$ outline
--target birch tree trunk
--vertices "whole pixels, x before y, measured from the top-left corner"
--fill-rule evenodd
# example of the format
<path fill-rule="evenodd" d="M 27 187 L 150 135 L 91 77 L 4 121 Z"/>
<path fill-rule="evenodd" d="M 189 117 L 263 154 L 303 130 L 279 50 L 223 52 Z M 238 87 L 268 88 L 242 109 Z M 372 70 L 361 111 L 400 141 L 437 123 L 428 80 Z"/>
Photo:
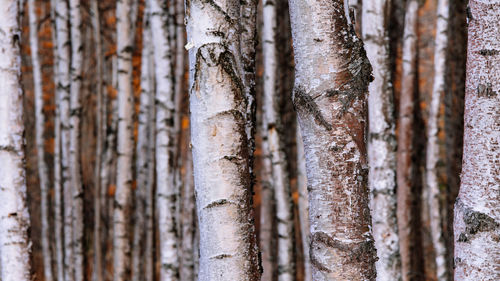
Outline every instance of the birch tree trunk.
<path fill-rule="evenodd" d="M 54 172 L 54 224 L 55 232 L 54 236 L 55 242 L 57 276 L 57 280 L 64 280 L 64 271 L 63 234 L 63 200 L 62 196 L 61 145 L 61 131 L 59 95 L 61 91 L 59 87 L 59 79 L 62 77 L 59 69 L 60 63 L 58 53 L 57 38 L 56 5 L 56 0 L 51 0 L 51 17 L 53 29 L 52 34 L 52 38 L 55 48 L 53 48 L 54 54 L 54 78 L 56 87 L 55 92 L 55 98 L 56 104 L 54 120 Z"/>
<path fill-rule="evenodd" d="M 454 236 L 455 246 L 455 280 L 500 280 L 500 269 L 498 265 L 500 260 L 500 215 L 499 211 L 500 193 L 499 177 L 500 165 L 499 157 L 500 123 L 500 1 L 496 0 L 485 1 L 477 0 L 470 0 L 469 5 L 469 16 L 465 108 L 464 150 L 460 191 L 455 206 Z"/>
<path fill-rule="evenodd" d="M 299 194 L 298 205 L 298 212 L 299 216 L 304 257 L 304 273 L 305 277 L 304 281 L 312 281 L 312 273 L 310 255 L 309 256 L 310 248 L 309 249 L 310 241 L 309 212 L 309 208 L 307 184 L 306 161 L 304 153 L 304 145 L 302 141 L 302 137 L 300 133 L 300 128 L 297 128 L 296 136 L 297 158 L 297 189 Z"/>
<path fill-rule="evenodd" d="M 155 71 L 156 131 L 156 170 L 158 221 L 160 240 L 160 280 L 177 280 L 179 276 L 179 262 L 177 250 L 177 235 L 176 208 L 177 196 L 174 182 L 175 172 L 174 168 L 175 156 L 175 115 L 173 75 L 172 63 L 171 59 L 172 55 L 169 39 L 168 8 L 165 2 L 157 0 L 150 0 L 151 18 L 151 25 L 154 53 Z"/>
<path fill-rule="evenodd" d="M 41 202 L 40 201 L 41 219 L 41 239 L 44 268 L 44 277 L 46 281 L 53 281 L 52 266 L 52 255 L 50 250 L 49 229 L 49 200 L 48 196 L 49 186 L 49 181 L 48 168 L 45 161 L 45 143 L 44 136 L 45 116 L 43 110 L 42 78 L 40 60 L 38 52 L 38 23 L 35 2 L 34 0 L 29 0 L 28 2 L 30 41 L 33 74 L 34 82 L 33 80 L 35 99 L 35 123 L 36 131 L 37 163 Z"/>
<path fill-rule="evenodd" d="M 418 0 L 408 0 L 406 8 L 405 21 L 403 39 L 402 89 L 400 97 L 398 146 L 397 153 L 397 219 L 399 235 L 399 242 L 401 257 L 401 267 L 403 280 L 414 280 L 421 272 L 416 252 L 419 246 L 415 224 L 419 217 L 414 207 L 414 203 L 417 199 L 418 195 L 414 189 L 414 170 L 418 168 L 412 163 L 413 144 L 414 134 L 414 114 L 416 86 L 417 48 L 418 6 Z"/>
<path fill-rule="evenodd" d="M 282 281 L 295 280 L 296 269 L 295 268 L 295 235 L 293 213 L 293 203 L 292 199 L 287 166 L 287 161 L 283 145 L 284 143 L 283 128 L 279 111 L 280 106 L 279 101 L 278 85 L 277 84 L 279 72 L 278 67 L 278 49 L 276 44 L 277 30 L 277 14 L 275 1 L 267 0 L 263 8 L 263 25 L 262 32 L 263 52 L 264 80 L 263 78 L 263 126 L 267 151 L 266 150 L 265 157 L 269 157 L 271 172 L 271 183 L 270 185 L 273 189 L 276 203 L 277 241 L 278 248 L 277 252 L 278 280 Z"/>
<path fill-rule="evenodd" d="M 180 277 L 180 280 L 192 281 L 196 280 L 194 271 L 195 263 L 195 245 L 195 228 L 196 230 L 195 215 L 196 209 L 193 176 L 193 166 L 191 150 L 189 149 L 186 154 L 185 161 L 185 172 L 183 184 L 182 205 L 182 257 L 181 261 L 182 265 Z"/>
<path fill-rule="evenodd" d="M 0 162 L 3 166 L 0 170 L 0 198 L 1 202 L 0 213 L 0 280 L 5 281 L 26 281 L 31 280 L 30 271 L 30 243 L 28 239 L 28 230 L 30 222 L 26 201 L 26 181 L 25 176 L 23 106 L 23 96 L 20 83 L 21 65 L 19 42 L 21 33 L 19 22 L 19 1 L 7 0 L 2 2 L 0 13 L 0 96 L 1 103 L 0 108 Z"/>
<path fill-rule="evenodd" d="M 446 213 L 447 209 L 445 202 L 446 198 L 446 194 L 441 191 L 440 184 L 438 177 L 438 163 L 440 159 L 440 147 L 438 135 L 439 131 L 440 112 L 443 105 L 444 93 L 447 86 L 445 82 L 446 78 L 448 43 L 448 22 L 450 7 L 448 0 L 439 0 L 437 4 L 437 17 L 434 59 L 434 79 L 428 119 L 426 155 L 426 186 L 428 194 L 427 202 L 430 215 L 430 223 L 432 242 L 435 252 L 436 273 L 439 280 L 451 280 L 451 272 L 448 271 L 448 250 L 446 246 L 445 235 L 443 226 L 447 221 Z"/>
<path fill-rule="evenodd" d="M 399 280 L 401 276 L 401 263 L 399 251 L 399 243 L 396 213 L 397 200 L 396 195 L 396 154 L 397 146 L 395 132 L 395 124 L 393 94 L 391 78 L 391 66 L 389 48 L 389 29 L 391 0 L 379 0 L 377 1 L 364 1 L 362 7 L 362 21 L 367 24 L 362 25 L 362 34 L 366 47 L 367 55 L 373 67 L 374 81 L 369 85 L 368 108 L 369 119 L 368 134 L 368 158 L 370 169 L 368 181 L 370 186 L 371 208 L 373 232 L 378 259 L 376 263 L 377 273 L 377 280 Z"/>
<path fill-rule="evenodd" d="M 149 170 L 154 164 L 154 159 L 149 158 L 149 143 L 150 131 L 154 128 L 151 123 L 151 115 L 154 105 L 154 88 L 152 76 L 152 67 L 153 63 L 152 59 L 151 44 L 152 40 L 149 19 L 149 13 L 146 6 L 143 21 L 143 47 L 141 57 L 141 87 L 140 106 L 138 118 L 138 127 L 136 153 L 136 178 L 137 186 L 135 190 L 135 212 L 133 249 L 132 252 L 132 280 L 137 281 L 144 277 L 148 270 L 150 271 L 153 269 L 144 266 L 145 257 L 152 254 L 145 251 L 147 232 L 146 209 L 148 204 L 153 203 L 148 200 Z"/>
<path fill-rule="evenodd" d="M 81 31 L 80 30 L 82 23 L 80 8 L 80 0 L 69 0 L 70 16 L 71 48 L 71 61 L 70 112 L 70 170 L 70 178 L 72 195 L 73 207 L 72 217 L 73 231 L 74 262 L 75 274 L 75 281 L 80 281 L 84 279 L 84 274 L 83 237 L 84 233 L 83 216 L 83 192 L 81 180 L 80 157 L 80 147 L 79 143 L 80 137 L 80 117 L 81 113 L 80 96 L 80 92 L 82 77 L 82 64 L 83 60 L 82 53 L 83 48 Z"/>
<path fill-rule="evenodd" d="M 122 281 L 129 280 L 130 276 L 130 223 L 132 188 L 132 163 L 134 148 L 133 125 L 133 117 L 134 111 L 133 106 L 132 73 L 132 54 L 133 48 L 132 21 L 131 17 L 132 11 L 132 0 L 119 0 L 116 7 L 117 29 L 117 42 L 118 100 L 117 163 L 116 186 L 113 223 L 114 269 L 113 279 L 116 281 Z"/>
<path fill-rule="evenodd" d="M 190 62 L 190 84 L 191 134 L 198 216 L 200 233 L 200 263 L 198 280 L 259 280 L 260 276 L 257 245 L 254 226 L 251 199 L 250 153 L 247 130 L 247 111 L 249 103 L 243 71 L 242 54 L 240 47 L 240 2 L 235 0 L 226 0 L 217 3 L 195 0 L 188 3 L 186 12 Z"/>
<path fill-rule="evenodd" d="M 103 56 L 101 34 L 100 16 L 98 2 L 97 0 L 91 0 L 91 18 L 95 45 L 96 73 L 97 84 L 96 87 L 96 98 L 97 102 L 96 109 L 96 131 L 97 131 L 95 164 L 94 177 L 94 184 L 95 188 L 94 195 L 94 264 L 93 281 L 103 281 L 103 275 L 101 237 L 102 230 L 101 225 L 101 208 L 103 199 L 101 193 L 105 186 L 102 186 L 101 177 L 101 172 L 103 156 L 102 150 L 103 151 L 105 131 L 104 132 L 105 124 L 106 104 L 104 103 L 103 96 Z"/>
<path fill-rule="evenodd" d="M 57 66 L 56 80 L 57 84 L 56 93 L 59 110 L 58 120 L 60 123 L 60 166 L 62 193 L 62 206 L 64 210 L 61 230 L 63 231 L 64 267 L 64 280 L 74 280 L 74 260 L 73 245 L 72 208 L 73 206 L 69 170 L 70 126 L 70 70 L 70 46 L 69 27 L 68 22 L 69 18 L 68 3 L 62 0 L 54 0 L 54 5 L 55 29 L 56 47 L 55 54 Z"/>
<path fill-rule="evenodd" d="M 371 77 L 371 67 L 364 50 L 362 41 L 356 37 L 353 28 L 346 17 L 344 9 L 344 1 L 314 1 L 290 0 L 291 22 L 296 68 L 293 98 L 298 117 L 304 144 L 309 192 L 309 212 L 311 235 L 310 253 L 312 268 L 313 280 L 376 280 L 375 264 L 376 254 L 370 229 L 371 221 L 367 180 L 368 170 L 365 145 L 366 95 Z"/>

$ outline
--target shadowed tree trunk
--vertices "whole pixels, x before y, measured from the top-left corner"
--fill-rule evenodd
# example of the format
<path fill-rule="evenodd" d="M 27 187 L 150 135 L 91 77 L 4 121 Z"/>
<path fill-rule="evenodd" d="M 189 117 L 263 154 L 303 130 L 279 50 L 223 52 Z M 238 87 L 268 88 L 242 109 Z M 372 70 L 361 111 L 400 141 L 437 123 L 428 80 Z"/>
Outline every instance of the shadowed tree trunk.
<path fill-rule="evenodd" d="M 500 280 L 500 269 L 498 265 L 500 260 L 500 215 L 499 211 L 500 197 L 499 173 L 500 169 L 499 153 L 500 149 L 499 141 L 500 137 L 500 1 L 496 0 L 485 1 L 479 0 L 469 0 L 467 67 L 466 81 L 464 145 L 463 162 L 460 191 L 455 206 L 454 236 L 455 246 L 455 280 Z"/>
<path fill-rule="evenodd" d="M 2 201 L 0 208 L 0 280 L 5 281 L 31 281 L 30 270 L 30 252 L 31 244 L 28 240 L 28 230 L 30 223 L 26 200 L 26 188 L 24 146 L 23 101 L 23 95 L 20 83 L 21 65 L 19 42 L 20 38 L 19 13 L 19 2 L 14 0 L 2 1 L 0 13 L 0 98 L 2 102 L 0 106 L 0 162 L 3 166 L 0 170 L 0 197 Z"/>
<path fill-rule="evenodd" d="M 371 69 L 360 39 L 356 37 L 352 25 L 345 16 L 344 1 L 315 1 L 289 0 L 296 67 L 295 82 L 293 98 L 298 117 L 304 144 L 309 192 L 309 213 L 311 234 L 310 251 L 313 280 L 376 280 L 375 264 L 376 254 L 370 229 L 371 219 L 369 207 L 368 178 L 368 168 L 365 149 L 366 95 L 371 77 Z"/>
<path fill-rule="evenodd" d="M 260 280 L 258 253 L 253 218 L 250 168 L 252 155 L 249 147 L 247 130 L 249 99 L 247 93 L 247 77 L 242 77 L 244 63 L 240 46 L 240 1 L 226 0 L 218 3 L 195 0 L 189 2 L 186 8 L 189 55 L 190 59 L 190 82 L 191 135 L 194 169 L 197 211 L 200 231 L 200 257 L 199 280 Z"/>
<path fill-rule="evenodd" d="M 40 188 L 41 232 L 41 239 L 44 268 L 44 277 L 46 281 L 53 281 L 52 262 L 52 255 L 50 250 L 49 229 L 49 200 L 48 196 L 49 188 L 49 179 L 48 168 L 45 161 L 45 143 L 44 136 L 45 116 L 43 110 L 42 76 L 41 69 L 40 60 L 38 52 L 38 24 L 35 1 L 29 0 L 28 2 L 30 38 L 30 43 L 33 71 L 35 102 L 35 115 L 36 137 L 38 175 Z"/>
<path fill-rule="evenodd" d="M 377 273 L 377 280 L 399 280 L 401 276 L 401 263 L 399 251 L 399 243 L 396 213 L 396 153 L 397 147 L 395 132 L 394 101 L 390 65 L 389 40 L 389 29 L 391 0 L 381 0 L 371 1 L 364 1 L 362 8 L 362 15 L 364 24 L 362 28 L 363 39 L 366 45 L 367 55 L 373 67 L 374 80 L 369 87 L 368 108 L 369 117 L 368 140 L 368 160 L 370 165 L 369 182 L 371 197 L 371 204 L 373 232 L 378 259 L 376 263 Z"/>
<path fill-rule="evenodd" d="M 309 253 L 310 251 L 309 244 L 310 246 L 309 209 L 306 169 L 304 150 L 304 146 L 302 141 L 302 137 L 300 133 L 300 128 L 297 128 L 296 136 L 297 146 L 297 189 L 299 194 L 298 205 L 298 210 L 301 229 L 301 233 L 304 257 L 304 274 L 305 276 L 304 281 L 312 281 L 312 277 L 310 257 Z"/>

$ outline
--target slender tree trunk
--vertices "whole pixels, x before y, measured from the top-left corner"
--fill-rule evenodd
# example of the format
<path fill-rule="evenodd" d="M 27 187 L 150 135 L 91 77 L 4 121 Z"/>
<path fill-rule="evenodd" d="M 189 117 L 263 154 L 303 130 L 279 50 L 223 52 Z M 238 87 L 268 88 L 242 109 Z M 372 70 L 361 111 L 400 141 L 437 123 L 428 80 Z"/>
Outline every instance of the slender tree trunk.
<path fill-rule="evenodd" d="M 0 279 L 4 281 L 26 281 L 31 280 L 30 269 L 30 243 L 28 239 L 28 230 L 30 222 L 26 201 L 26 188 L 24 148 L 23 99 L 23 95 L 20 83 L 21 65 L 19 42 L 21 33 L 19 22 L 19 2 L 14 0 L 7 0 L 2 2 L 2 7 L 0 11 L 0 79 L 1 83 L 0 98 L 2 102 L 0 109 L 0 162 L 3 166 L 0 170 L 0 198 L 1 202 L 0 213 Z"/>
<path fill-rule="evenodd" d="M 105 124 L 104 125 L 106 111 L 105 109 L 106 105 L 103 100 L 103 56 L 101 34 L 100 16 L 98 2 L 97 0 L 91 0 L 91 17 L 93 29 L 95 46 L 96 70 L 96 77 L 97 81 L 96 90 L 96 98 L 97 102 L 96 109 L 96 129 L 97 133 L 94 178 L 94 184 L 95 188 L 94 195 L 94 264 L 93 281 L 103 281 L 102 248 L 101 236 L 102 230 L 101 223 L 102 189 L 106 189 L 101 183 L 101 172 L 103 156 L 102 150 L 103 151 L 105 131 L 104 132 Z"/>
<path fill-rule="evenodd" d="M 277 280 L 278 275 L 277 264 L 277 246 L 276 213 L 276 201 L 274 191 L 272 173 L 272 166 L 269 145 L 267 138 L 267 128 L 263 125 L 261 126 L 262 142 L 262 155 L 260 175 L 261 181 L 261 189 L 260 198 L 261 196 L 260 223 L 259 243 L 262 259 L 262 264 L 263 272 L 261 280 L 266 280 L 273 281 Z"/>
<path fill-rule="evenodd" d="M 56 88 L 58 100 L 59 113 L 58 117 L 60 124 L 60 149 L 61 153 L 60 162 L 61 170 L 62 200 L 62 206 L 64 210 L 63 216 L 63 220 L 64 262 L 64 280 L 74 280 L 74 262 L 73 243 L 72 210 L 73 206 L 69 170 L 70 126 L 70 73 L 70 46 L 69 27 L 68 22 L 69 18 L 68 3 L 62 0 L 54 0 L 55 31 L 56 45 L 55 53 L 57 66 L 56 80 L 57 84 Z"/>
<path fill-rule="evenodd" d="M 150 116 L 154 105 L 152 95 L 154 88 L 152 77 L 152 73 L 150 73 L 152 63 L 151 42 L 151 32 L 149 24 L 149 13 L 146 6 L 143 24 L 143 44 L 141 66 L 141 87 L 140 106 L 138 118 L 138 127 L 136 153 L 136 178 L 137 186 L 135 190 L 135 212 L 133 249 L 132 250 L 132 280 L 137 281 L 144 277 L 147 270 L 152 270 L 152 268 L 147 268 L 143 266 L 143 262 L 146 255 L 151 254 L 145 251 L 145 239 L 147 234 L 146 219 L 146 205 L 152 203 L 147 201 L 149 170 L 154 163 L 149 157 L 149 139 L 150 135 L 149 131 L 153 129 L 150 122 Z"/>
<path fill-rule="evenodd" d="M 500 269 L 498 265 L 500 260 L 500 216 L 499 212 L 500 192 L 499 178 L 500 164 L 499 158 L 500 122 L 500 1 L 496 0 L 489 1 L 471 0 L 469 4 L 469 14 L 466 87 L 465 108 L 464 152 L 460 191 L 455 206 L 454 236 L 455 246 L 455 280 L 500 280 Z"/>
<path fill-rule="evenodd" d="M 277 35 L 277 16 L 276 3 L 271 0 L 267 0 L 263 8 L 263 27 L 262 32 L 264 73 L 263 88 L 263 127 L 264 131 L 267 151 L 265 157 L 269 157 L 272 180 L 271 184 L 275 198 L 276 206 L 278 246 L 277 258 L 278 274 L 278 280 L 282 281 L 291 280 L 295 280 L 295 237 L 293 213 L 293 203 L 292 199 L 287 166 L 287 161 L 283 145 L 284 143 L 283 128 L 279 111 L 280 105 L 280 100 L 277 83 L 279 75 L 278 62 L 278 49 L 276 43 Z"/>
<path fill-rule="evenodd" d="M 310 250 L 309 246 L 310 244 L 309 210 L 309 206 L 307 184 L 306 161 L 304 153 L 304 147 L 300 130 L 300 128 L 297 128 L 296 135 L 297 159 L 297 188 L 299 196 L 298 203 L 298 212 L 299 216 L 304 257 L 304 274 L 305 276 L 304 281 L 312 281 L 312 272 L 310 256 L 309 254 Z"/>
<path fill-rule="evenodd" d="M 57 280 L 64 280 L 64 261 L 63 238 L 63 208 L 62 188 L 61 153 L 61 130 L 59 97 L 61 90 L 59 87 L 59 81 L 61 74 L 59 69 L 60 65 L 58 53 L 57 42 L 56 6 L 56 0 L 51 0 L 51 17 L 53 29 L 52 36 L 53 45 L 57 46 L 53 49 L 54 53 L 54 78 L 56 87 L 55 92 L 55 96 L 56 106 L 54 120 L 54 172 L 54 221 L 55 235 L 54 233 L 56 256 Z"/>
<path fill-rule="evenodd" d="M 114 206 L 113 229 L 114 261 L 114 281 L 121 281 L 130 280 L 130 223 L 132 188 L 132 163 L 134 148 L 133 125 L 133 117 L 134 111 L 133 106 L 132 73 L 132 52 L 133 48 L 132 21 L 131 16 L 133 8 L 132 0 L 118 0 L 116 9 L 117 25 L 117 42 L 118 100 L 117 162 L 116 189 Z"/>
<path fill-rule="evenodd" d="M 179 262 L 177 248 L 178 239 L 177 234 L 176 209 L 177 195 L 174 183 L 175 172 L 174 168 L 175 156 L 175 106 L 172 63 L 171 59 L 172 55 L 169 39 L 168 8 L 165 2 L 157 0 L 150 0 L 151 18 L 151 24 L 154 52 L 156 91 L 155 89 L 156 113 L 156 170 L 158 221 L 160 240 L 160 280 L 177 280 L 179 276 Z"/>
<path fill-rule="evenodd" d="M 391 79 L 389 44 L 389 29 L 391 0 L 378 0 L 376 1 L 364 1 L 362 8 L 362 16 L 365 23 L 362 27 L 363 39 L 366 45 L 367 55 L 373 66 L 374 81 L 369 85 L 368 108 L 369 117 L 368 140 L 368 158 L 370 169 L 368 181 L 370 185 L 373 232 L 378 259 L 376 263 L 377 273 L 377 280 L 399 280 L 401 276 L 401 263 L 399 251 L 399 243 L 396 213 L 396 156 L 397 146 L 395 132 L 395 124 L 393 94 Z"/>
<path fill-rule="evenodd" d="M 81 30 L 80 30 L 82 23 L 80 8 L 80 0 L 70 0 L 69 2 L 71 41 L 71 61 L 70 112 L 70 167 L 70 178 L 72 194 L 73 208 L 72 216 L 73 232 L 72 242 L 74 249 L 74 255 L 75 281 L 81 281 L 84 277 L 84 264 L 83 241 L 84 230 L 83 219 L 83 192 L 81 180 L 80 159 L 80 147 L 79 143 L 80 137 L 80 117 L 81 113 L 80 96 L 80 91 L 82 79 L 82 64 L 83 60 L 82 53 L 83 48 Z"/>
<path fill-rule="evenodd" d="M 435 260 L 437 277 L 443 281 L 452 279 L 451 274 L 448 270 L 448 250 L 446 246 L 445 235 L 443 227 L 447 221 L 446 214 L 446 194 L 441 189 L 438 177 L 438 163 L 440 159 L 440 147 L 438 135 L 439 131 L 439 122 L 442 117 L 441 110 L 443 105 L 444 93 L 447 86 L 445 81 L 447 72 L 448 32 L 449 32 L 448 22 L 450 7 L 448 0 L 438 0 L 437 7 L 436 44 L 434 58 L 434 80 L 429 112 L 427 134 L 426 161 L 426 187 L 428 194 L 427 202 L 430 215 L 430 224 L 432 240 L 436 256 Z"/>
<path fill-rule="evenodd" d="M 360 39 L 356 37 L 352 26 L 347 20 L 344 9 L 344 1 L 305 1 L 289 0 L 296 69 L 293 98 L 298 117 L 304 143 L 309 191 L 309 215 L 311 227 L 311 244 L 310 252 L 313 280 L 376 280 L 375 264 L 376 254 L 370 229 L 371 219 L 369 207 L 368 177 L 365 143 L 366 95 L 371 77 L 371 68 Z"/>
<path fill-rule="evenodd" d="M 196 213 L 193 172 L 193 165 L 191 151 L 189 148 L 185 157 L 185 171 L 183 184 L 182 203 L 182 255 L 181 262 L 182 266 L 180 274 L 181 280 L 192 281 L 196 280 L 195 277 L 194 267 L 195 259 L 195 230 L 196 226 L 195 219 L 195 211 Z"/>
<path fill-rule="evenodd" d="M 419 218 L 418 212 L 414 206 L 419 195 L 415 189 L 415 169 L 418 169 L 412 161 L 414 151 L 414 125 L 415 97 L 417 89 L 416 79 L 417 63 L 417 38 L 418 16 L 418 0 L 409 0 L 406 7 L 405 22 L 403 37 L 403 53 L 402 78 L 402 86 L 400 98 L 397 159 L 397 219 L 399 235 L 399 242 L 401 257 L 401 267 L 403 280 L 416 280 L 420 278 L 422 270 L 417 253 L 419 245 L 418 231 L 415 227 Z"/>
<path fill-rule="evenodd" d="M 246 80 L 242 77 L 243 69 L 239 30 L 240 23 L 240 1 L 228 0 L 217 3 L 194 0 L 188 3 L 186 14 L 188 22 L 187 30 L 190 49 L 190 59 L 191 91 L 190 95 L 191 123 L 191 133 L 198 216 L 200 232 L 200 264 L 198 280 L 260 280 L 258 252 L 253 221 L 254 220 L 251 199 L 250 153 L 247 130 L 249 100 L 246 89 Z"/>
<path fill-rule="evenodd" d="M 44 136 L 45 116 L 43 110 L 42 78 L 40 60 L 38 52 L 38 23 L 35 2 L 34 0 L 28 0 L 30 36 L 30 44 L 33 70 L 35 102 L 35 115 L 37 158 L 38 174 L 40 189 L 40 194 L 41 200 L 40 204 L 41 216 L 41 239 L 44 268 L 44 277 L 46 281 L 53 281 L 52 266 L 52 255 L 50 250 L 49 229 L 49 200 L 48 196 L 49 186 L 49 181 L 48 168 L 45 161 L 45 143 Z"/>

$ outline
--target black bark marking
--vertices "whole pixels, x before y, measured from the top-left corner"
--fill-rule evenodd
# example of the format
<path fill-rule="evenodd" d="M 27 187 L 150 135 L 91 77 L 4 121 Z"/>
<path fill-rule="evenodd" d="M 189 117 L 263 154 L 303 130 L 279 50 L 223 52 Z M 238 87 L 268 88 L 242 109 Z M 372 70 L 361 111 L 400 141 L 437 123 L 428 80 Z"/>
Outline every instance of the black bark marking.
<path fill-rule="evenodd" d="M 500 54 L 500 50 L 492 49 L 482 49 L 478 51 L 479 54 L 483 56 L 492 56 Z"/>
<path fill-rule="evenodd" d="M 497 96 L 497 92 L 492 89 L 492 84 L 488 82 L 487 84 L 482 84 L 480 83 L 477 88 L 477 93 L 478 97 L 486 97 L 488 98 Z"/>
<path fill-rule="evenodd" d="M 230 258 L 234 256 L 230 254 L 220 254 L 212 257 L 209 258 L 212 259 L 216 259 L 220 260 Z"/>
<path fill-rule="evenodd" d="M 302 112 L 307 115 L 312 115 L 316 123 L 321 126 L 325 127 L 326 130 L 332 130 L 332 125 L 326 121 L 320 110 L 318 106 L 310 95 L 308 95 L 302 87 L 299 86 L 294 88 L 293 95 L 293 104 L 297 112 Z"/>
<path fill-rule="evenodd" d="M 473 211 L 470 209 L 466 209 L 464 213 L 463 218 L 466 228 L 464 232 L 460 233 L 458 240 L 458 242 L 467 242 L 476 234 L 480 232 L 484 232 L 493 230 L 499 227 L 500 225 L 499 223 L 489 216 L 481 212 Z"/>
<path fill-rule="evenodd" d="M 221 199 L 212 202 L 205 206 L 204 209 L 208 209 L 212 208 L 226 205 L 234 203 L 226 199 Z"/>

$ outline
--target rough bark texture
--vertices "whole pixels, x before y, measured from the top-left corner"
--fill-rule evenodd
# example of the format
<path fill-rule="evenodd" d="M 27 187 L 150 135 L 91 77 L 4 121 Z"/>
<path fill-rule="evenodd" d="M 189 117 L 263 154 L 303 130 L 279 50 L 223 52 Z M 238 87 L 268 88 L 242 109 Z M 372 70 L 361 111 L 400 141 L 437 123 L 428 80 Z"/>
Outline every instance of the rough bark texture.
<path fill-rule="evenodd" d="M 23 106 L 23 95 L 20 85 L 21 65 L 19 43 L 20 38 L 19 15 L 19 2 L 14 0 L 3 1 L 0 11 L 0 100 L 2 100 L 0 107 L 0 162 L 3 166 L 0 170 L 0 196 L 1 200 L 0 215 L 0 280 L 5 281 L 31 281 L 30 270 L 30 250 L 31 244 L 28 240 L 29 216 L 26 201 L 26 181 L 25 176 Z"/>
<path fill-rule="evenodd" d="M 277 235 L 277 267 L 278 280 L 282 281 L 291 280 L 295 280 L 296 267 L 295 264 L 295 237 L 293 211 L 293 202 L 291 196 L 291 192 L 284 143 L 283 127 L 279 110 L 280 106 L 280 98 L 278 90 L 279 73 L 278 62 L 277 29 L 277 22 L 278 20 L 275 0 L 267 0 L 263 8 L 263 26 L 262 31 L 264 75 L 263 80 L 263 130 L 264 138 L 263 153 L 270 165 L 271 173 L 270 186 L 273 190 L 273 194 L 275 198 L 276 209 Z"/>
<path fill-rule="evenodd" d="M 417 87 L 416 73 L 417 61 L 417 52 L 418 0 L 410 0 L 407 4 L 406 9 L 405 22 L 403 38 L 403 44 L 402 85 L 399 108 L 399 117 L 397 163 L 397 214 L 402 275 L 403 280 L 416 280 L 422 277 L 422 264 L 419 255 L 420 239 L 418 231 L 415 227 L 420 219 L 419 212 L 415 205 L 418 201 L 419 195 L 416 190 L 414 181 L 416 180 L 415 174 L 416 166 L 413 162 L 414 144 L 414 130 L 415 124 L 414 117 Z"/>
<path fill-rule="evenodd" d="M 117 163 L 116 186 L 113 220 L 114 272 L 113 276 L 115 281 L 122 281 L 129 280 L 130 276 L 130 222 L 132 187 L 132 164 L 134 148 L 133 125 L 133 117 L 134 111 L 133 107 L 132 74 L 132 54 L 133 48 L 132 21 L 131 17 L 132 11 L 132 0 L 119 0 L 117 3 L 116 14 L 117 22 L 116 26 L 117 30 L 117 49 L 118 57 L 117 61 L 118 81 L 118 122 Z"/>
<path fill-rule="evenodd" d="M 469 0 L 468 31 L 467 70 L 465 108 L 464 150 L 461 183 L 460 191 L 455 206 L 454 237 L 455 245 L 455 280 L 500 280 L 500 269 L 498 265 L 500 261 L 500 212 L 499 214 L 500 190 L 499 180 L 500 174 L 499 147 L 500 133 L 500 1 L 496 0 Z"/>
<path fill-rule="evenodd" d="M 443 227 L 447 220 L 447 211 L 445 203 L 446 195 L 445 190 L 441 190 L 438 172 L 438 168 L 440 157 L 440 142 L 439 137 L 440 129 L 439 122 L 442 116 L 441 112 L 444 105 L 443 100 L 446 87 L 446 77 L 448 42 L 448 22 L 450 7 L 448 0 L 439 0 L 437 5 L 436 44 L 434 54 L 434 78 L 432 94 L 429 111 L 427 134 L 426 161 L 426 174 L 425 183 L 429 198 L 425 198 L 428 205 L 429 212 L 432 241 L 435 253 L 436 273 L 439 280 L 451 280 L 451 274 L 448 267 L 448 251 L 445 238 L 446 239 Z"/>
<path fill-rule="evenodd" d="M 251 200 L 250 154 L 246 130 L 248 122 L 247 115 L 248 100 L 245 80 L 242 76 L 244 63 L 241 56 L 239 28 L 240 24 L 240 2 L 233 0 L 214 2 L 210 1 L 190 0 L 186 6 L 188 40 L 190 48 L 190 84 L 191 134 L 198 216 L 200 232 L 200 257 L 199 280 L 260 280 L 260 274 Z"/>
<path fill-rule="evenodd" d="M 368 23 L 361 26 L 368 57 L 373 67 L 374 80 L 369 87 L 368 108 L 369 118 L 368 139 L 369 183 L 371 195 L 371 208 L 373 231 L 378 259 L 376 263 L 377 273 L 377 280 L 399 280 L 401 276 L 401 263 L 399 251 L 399 243 L 396 213 L 396 148 L 395 124 L 393 94 L 391 79 L 389 44 L 390 0 L 379 0 L 375 1 L 364 1 L 362 8 L 363 22 Z"/>
<path fill-rule="evenodd" d="M 160 243 L 160 280 L 177 280 L 179 277 L 179 261 L 177 251 L 177 234 L 176 209 L 177 195 L 174 183 L 175 171 L 175 138 L 174 117 L 175 113 L 173 76 L 174 72 L 172 68 L 172 54 L 169 41 L 168 8 L 165 2 L 157 0 L 149 1 L 151 12 L 151 25 L 154 53 L 156 85 L 156 164 L 157 202 L 158 220 Z"/>
<path fill-rule="evenodd" d="M 37 157 L 38 175 L 40 188 L 41 232 L 41 239 L 44 269 L 44 277 L 46 281 L 53 281 L 52 264 L 52 255 L 50 250 L 49 233 L 49 200 L 48 196 L 49 186 L 49 179 L 48 168 L 45 161 L 44 131 L 45 117 L 43 110 L 42 76 L 41 69 L 40 60 L 38 52 L 38 24 L 35 1 L 29 0 L 28 3 L 29 21 L 30 33 L 30 43 L 33 72 L 33 80 L 35 98 L 36 138 Z"/>
<path fill-rule="evenodd" d="M 298 114 L 305 150 L 309 195 L 309 212 L 311 235 L 310 253 L 314 280 L 376 280 L 375 264 L 376 254 L 370 229 L 371 221 L 367 179 L 368 168 L 365 149 L 366 95 L 371 77 L 371 67 L 366 56 L 361 40 L 356 37 L 353 26 L 349 24 L 345 14 L 343 1 L 314 1 L 290 0 L 291 22 L 296 66 L 295 85 L 293 96 L 294 104 Z"/>
<path fill-rule="evenodd" d="M 74 255 L 75 281 L 81 281 L 84 277 L 84 264 L 83 241 L 84 230 L 83 219 L 83 191 L 81 179 L 80 160 L 80 117 L 81 113 L 80 92 L 82 77 L 82 64 L 83 60 L 82 53 L 83 48 L 81 31 L 82 19 L 80 8 L 80 0 L 69 0 L 70 16 L 71 48 L 71 65 L 70 72 L 71 76 L 70 97 L 70 177 L 72 198 L 73 204 L 72 217 L 73 233 L 72 242 L 74 250 Z"/>
<path fill-rule="evenodd" d="M 302 137 L 300 133 L 300 128 L 297 128 L 296 136 L 297 144 L 297 188 L 299 196 L 298 203 L 298 213 L 300 222 L 302 242 L 304 257 L 304 281 L 312 281 L 311 263 L 309 254 L 310 250 L 309 246 L 310 244 L 309 210 L 307 183 L 306 163 L 305 162 L 304 146 L 302 141 Z"/>

